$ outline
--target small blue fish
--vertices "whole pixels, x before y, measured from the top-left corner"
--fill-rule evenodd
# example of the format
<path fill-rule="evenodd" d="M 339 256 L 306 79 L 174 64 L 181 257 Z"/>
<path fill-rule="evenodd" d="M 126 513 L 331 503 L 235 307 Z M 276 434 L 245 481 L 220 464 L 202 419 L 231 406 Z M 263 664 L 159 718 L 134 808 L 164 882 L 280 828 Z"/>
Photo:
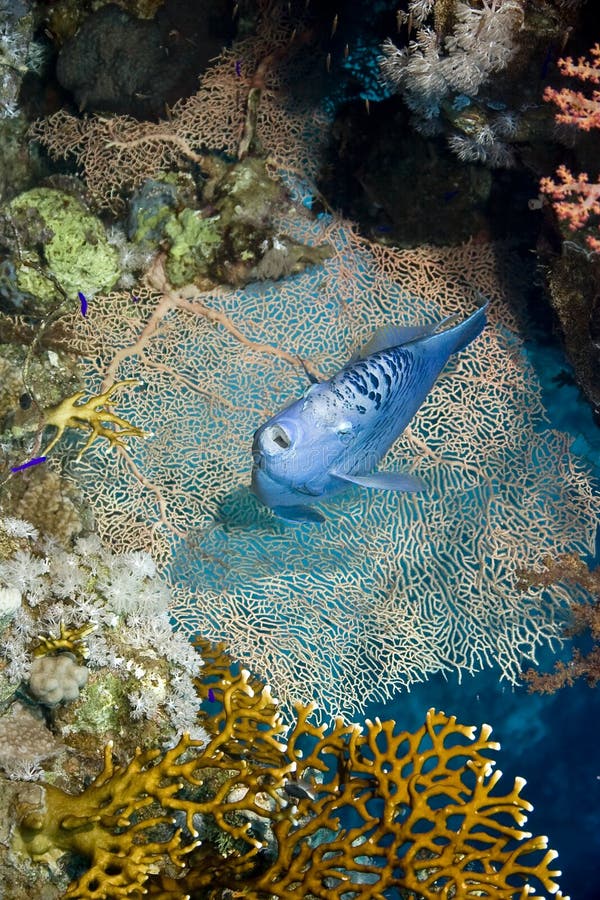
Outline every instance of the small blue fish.
<path fill-rule="evenodd" d="M 78 296 L 80 303 L 80 307 L 82 315 L 86 317 L 88 305 L 87 299 L 83 293 L 84 292 L 78 291 Z"/>
<path fill-rule="evenodd" d="M 426 398 L 451 355 L 467 347 L 485 328 L 487 302 L 465 320 L 456 325 L 454 315 L 434 324 L 410 327 L 385 326 L 339 371 L 326 382 L 314 382 L 302 398 L 293 402 L 270 419 L 255 432 L 253 444 L 252 489 L 256 496 L 279 517 L 288 521 L 323 522 L 323 515 L 310 507 L 316 503 L 355 484 L 367 488 L 413 492 L 425 489 L 421 480 L 411 474 L 376 472 L 372 471 L 403 431 Z"/>
<path fill-rule="evenodd" d="M 42 456 L 40 457 L 34 458 L 18 466 L 12 467 L 11 471 L 15 473 L 38 464 L 42 463 L 46 461 L 46 456 Z"/>

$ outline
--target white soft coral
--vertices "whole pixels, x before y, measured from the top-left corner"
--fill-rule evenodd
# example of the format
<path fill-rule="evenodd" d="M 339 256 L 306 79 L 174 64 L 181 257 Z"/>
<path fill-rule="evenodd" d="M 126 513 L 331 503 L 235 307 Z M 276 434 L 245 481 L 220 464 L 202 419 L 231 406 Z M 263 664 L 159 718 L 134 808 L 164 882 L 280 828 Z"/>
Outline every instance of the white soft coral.
<path fill-rule="evenodd" d="M 0 563 L 0 581 L 7 586 L 15 587 L 24 594 L 37 596 L 44 587 L 44 577 L 49 570 L 49 564 L 48 559 L 32 555 L 29 551 L 20 550 L 10 559 Z"/>

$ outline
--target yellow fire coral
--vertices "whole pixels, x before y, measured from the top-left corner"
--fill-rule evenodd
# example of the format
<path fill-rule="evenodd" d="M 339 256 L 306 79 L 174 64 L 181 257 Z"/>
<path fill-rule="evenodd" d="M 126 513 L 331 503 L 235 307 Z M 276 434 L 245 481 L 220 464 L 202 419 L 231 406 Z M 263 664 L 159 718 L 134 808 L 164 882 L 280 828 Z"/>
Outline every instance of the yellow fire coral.
<path fill-rule="evenodd" d="M 136 379 L 125 379 L 114 384 L 104 392 L 81 403 L 80 402 L 86 391 L 79 391 L 63 400 L 59 405 L 44 411 L 44 425 L 56 426 L 57 432 L 45 448 L 43 455 L 47 455 L 59 440 L 66 428 L 89 429 L 91 433 L 83 447 L 76 458 L 80 459 L 98 437 L 105 437 L 113 446 L 124 446 L 123 437 L 147 437 L 146 432 L 130 423 L 125 419 L 106 409 L 115 393 L 122 388 L 129 386 L 136 386 L 141 383 Z"/>
<path fill-rule="evenodd" d="M 88 651 L 83 639 L 90 634 L 97 626 L 92 622 L 79 627 L 67 628 L 63 622 L 59 624 L 59 636 L 55 637 L 48 635 L 39 635 L 39 644 L 33 649 L 33 656 L 37 657 L 60 652 L 71 652 L 79 662 L 83 662 L 88 656 Z"/>
<path fill-rule="evenodd" d="M 423 726 L 414 733 L 398 731 L 394 722 L 367 721 L 365 729 L 336 720 L 331 727 L 311 724 L 311 706 L 297 708 L 297 720 L 289 732 L 268 689 L 243 671 L 233 676 L 218 653 L 207 664 L 208 676 L 199 691 L 216 710 L 214 735 L 205 746 L 185 735 L 172 749 L 140 752 L 125 766 L 115 766 L 112 747 L 106 747 L 103 772 L 80 794 L 74 797 L 51 785 L 42 785 L 39 805 L 19 808 L 19 847 L 35 859 L 46 860 L 65 850 L 89 859 L 89 869 L 66 892 L 71 900 L 109 900 L 146 894 L 182 900 L 204 887 L 216 898 L 227 888 L 253 900 L 265 897 L 382 900 L 388 888 L 412 891 L 426 900 L 486 897 L 490 900 L 540 900 L 540 890 L 555 894 L 559 872 L 549 869 L 556 854 L 547 848 L 546 837 L 534 837 L 521 829 L 532 806 L 521 797 L 522 778 L 506 794 L 497 791 L 500 772 L 494 772 L 490 752 L 498 749 L 486 724 L 479 730 L 458 724 L 455 718 L 430 710 Z M 231 841 L 227 852 L 197 838 L 200 829 L 206 831 L 207 816 Z"/>

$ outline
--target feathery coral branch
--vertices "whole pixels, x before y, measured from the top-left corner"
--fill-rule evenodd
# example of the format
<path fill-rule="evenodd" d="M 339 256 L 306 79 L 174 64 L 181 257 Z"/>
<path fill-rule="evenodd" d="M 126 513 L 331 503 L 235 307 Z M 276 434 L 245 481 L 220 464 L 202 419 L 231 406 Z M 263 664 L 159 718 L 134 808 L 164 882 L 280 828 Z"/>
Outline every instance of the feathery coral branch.
<path fill-rule="evenodd" d="M 550 197 L 558 218 L 566 224 L 571 231 L 576 231 L 590 225 L 590 218 L 595 226 L 594 217 L 600 216 L 600 181 L 591 181 L 588 173 L 582 172 L 576 176 L 564 165 L 560 165 L 556 173 L 558 180 L 546 177 L 540 181 L 540 191 Z M 555 118 L 558 123 L 570 125 L 587 132 L 600 127 L 600 91 L 594 89 L 590 98 L 580 91 L 564 88 L 557 90 L 548 86 L 544 93 L 544 99 L 557 105 L 559 110 Z M 581 56 L 576 63 L 569 57 L 558 61 L 559 69 L 563 75 L 594 84 L 600 83 L 600 45 L 596 44 L 591 50 L 591 60 Z M 591 252 L 600 252 L 600 239 L 594 234 L 587 234 L 585 240 Z"/>

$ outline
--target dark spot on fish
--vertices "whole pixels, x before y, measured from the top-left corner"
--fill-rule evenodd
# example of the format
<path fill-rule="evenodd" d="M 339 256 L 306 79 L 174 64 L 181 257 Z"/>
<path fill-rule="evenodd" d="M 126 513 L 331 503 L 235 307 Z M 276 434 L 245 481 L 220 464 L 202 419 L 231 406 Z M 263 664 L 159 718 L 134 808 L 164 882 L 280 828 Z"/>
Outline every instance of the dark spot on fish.
<path fill-rule="evenodd" d="M 361 405 L 357 405 L 356 408 L 357 412 L 361 414 L 367 413 L 366 412 L 366 407 L 365 407 Z"/>
<path fill-rule="evenodd" d="M 354 371 L 349 373 L 349 379 L 350 383 L 356 392 L 364 396 L 368 395 L 367 394 L 367 387 L 366 382 L 364 378 L 358 371 Z"/>

